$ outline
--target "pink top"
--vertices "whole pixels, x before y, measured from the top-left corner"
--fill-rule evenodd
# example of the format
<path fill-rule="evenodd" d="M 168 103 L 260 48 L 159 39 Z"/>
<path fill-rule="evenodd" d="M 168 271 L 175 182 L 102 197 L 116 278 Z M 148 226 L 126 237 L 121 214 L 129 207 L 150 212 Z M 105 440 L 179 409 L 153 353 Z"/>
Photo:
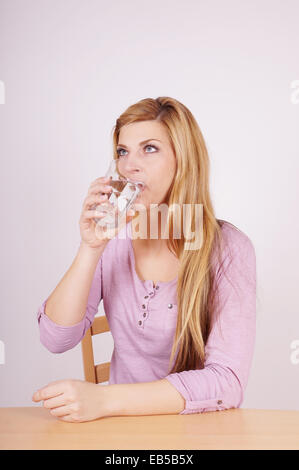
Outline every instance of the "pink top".
<path fill-rule="evenodd" d="M 233 254 L 232 260 L 226 253 L 224 259 L 224 267 L 233 285 L 229 281 L 226 276 L 217 275 L 221 305 L 220 315 L 221 330 L 217 322 L 214 322 L 205 347 L 205 361 L 203 369 L 184 371 L 167 375 L 172 342 L 175 331 L 178 307 L 176 290 L 177 278 L 169 282 L 160 282 L 154 287 L 152 280 L 141 281 L 135 270 L 135 262 L 131 236 L 132 232 L 131 222 L 119 232 L 119 235 L 109 241 L 97 265 L 89 294 L 86 312 L 83 320 L 72 326 L 61 326 L 52 321 L 45 313 L 46 299 L 40 307 L 37 314 L 41 342 L 52 353 L 61 353 L 75 347 L 81 341 L 97 313 L 99 304 L 102 299 L 104 308 L 114 342 L 114 348 L 111 360 L 109 384 L 148 382 L 165 378 L 185 397 L 185 409 L 179 414 L 185 414 L 221 410 L 240 407 L 247 384 L 254 351 L 256 328 L 256 260 L 254 247 L 248 236 L 225 221 L 222 227 L 222 231 Z"/>

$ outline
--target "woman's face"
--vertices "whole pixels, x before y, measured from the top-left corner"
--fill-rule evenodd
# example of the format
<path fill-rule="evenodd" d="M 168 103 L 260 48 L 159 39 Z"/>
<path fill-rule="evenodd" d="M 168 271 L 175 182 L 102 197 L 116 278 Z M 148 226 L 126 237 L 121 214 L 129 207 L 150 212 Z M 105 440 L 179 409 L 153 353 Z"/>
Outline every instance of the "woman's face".
<path fill-rule="evenodd" d="M 136 181 L 140 181 L 145 184 L 145 188 L 139 195 L 135 202 L 149 208 L 151 204 L 160 204 L 164 201 L 169 188 L 172 183 L 176 170 L 176 159 L 172 149 L 166 132 L 162 124 L 156 121 L 143 121 L 124 126 L 121 128 L 117 147 L 119 172 L 126 178 Z"/>

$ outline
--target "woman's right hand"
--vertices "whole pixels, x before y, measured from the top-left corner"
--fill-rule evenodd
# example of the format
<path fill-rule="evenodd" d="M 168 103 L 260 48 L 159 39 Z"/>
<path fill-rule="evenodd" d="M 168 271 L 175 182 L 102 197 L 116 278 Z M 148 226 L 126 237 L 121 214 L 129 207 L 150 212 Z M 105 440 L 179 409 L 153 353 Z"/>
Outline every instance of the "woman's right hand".
<path fill-rule="evenodd" d="M 85 245 L 91 248 L 99 248 L 106 245 L 111 238 L 111 231 L 107 231 L 100 226 L 95 222 L 94 218 L 100 219 L 106 216 L 98 212 L 99 211 L 94 208 L 108 201 L 108 196 L 111 192 L 111 188 L 109 184 L 110 177 L 100 177 L 91 183 L 86 197 L 83 203 L 82 210 L 79 222 L 81 239 Z M 134 216 L 134 210 L 128 210 L 125 223 L 128 223 Z M 119 227 L 113 230 L 114 237 L 124 225 L 122 223 Z"/>

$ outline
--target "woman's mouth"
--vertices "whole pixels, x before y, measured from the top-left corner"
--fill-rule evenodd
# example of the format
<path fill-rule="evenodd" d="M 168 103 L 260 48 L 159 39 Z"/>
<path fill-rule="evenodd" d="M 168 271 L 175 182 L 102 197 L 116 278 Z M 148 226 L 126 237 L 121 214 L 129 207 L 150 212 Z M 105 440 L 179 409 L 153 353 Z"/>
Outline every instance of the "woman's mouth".
<path fill-rule="evenodd" d="M 146 187 L 144 183 L 140 184 L 139 182 L 138 187 L 140 188 L 140 192 L 143 192 L 144 191 Z"/>

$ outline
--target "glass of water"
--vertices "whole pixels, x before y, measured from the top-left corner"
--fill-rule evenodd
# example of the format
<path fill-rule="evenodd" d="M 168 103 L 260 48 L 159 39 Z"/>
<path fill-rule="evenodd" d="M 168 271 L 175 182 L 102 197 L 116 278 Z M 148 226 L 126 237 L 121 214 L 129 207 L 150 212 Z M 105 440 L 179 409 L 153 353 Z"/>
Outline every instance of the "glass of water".
<path fill-rule="evenodd" d="M 108 200 L 99 205 L 95 204 L 92 208 L 98 210 L 106 215 L 102 219 L 94 218 L 94 221 L 99 225 L 103 227 L 105 226 L 109 229 L 117 228 L 119 224 L 140 193 L 144 188 L 144 183 L 140 181 L 133 181 L 122 176 L 119 171 L 118 166 L 118 159 L 113 159 L 110 163 L 109 167 L 104 177 L 109 177 L 110 179 L 108 184 L 113 188 L 110 194 L 108 192 Z"/>

